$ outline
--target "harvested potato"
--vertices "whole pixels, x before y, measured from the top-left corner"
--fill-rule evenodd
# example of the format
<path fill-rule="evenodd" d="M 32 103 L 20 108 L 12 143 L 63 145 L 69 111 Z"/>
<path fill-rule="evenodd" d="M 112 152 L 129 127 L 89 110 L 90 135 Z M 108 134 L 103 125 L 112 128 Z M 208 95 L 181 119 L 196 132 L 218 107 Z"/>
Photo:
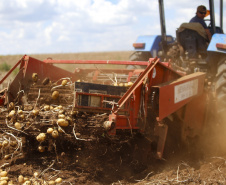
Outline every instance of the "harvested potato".
<path fill-rule="evenodd" d="M 21 124 L 18 122 L 17 121 L 14 125 L 16 129 L 21 130 L 22 128 Z"/>
<path fill-rule="evenodd" d="M 24 120 L 25 119 L 25 115 L 24 114 L 20 114 L 19 117 L 20 120 Z"/>
<path fill-rule="evenodd" d="M 63 114 L 59 114 L 58 117 L 60 119 L 65 119 L 65 115 Z"/>
<path fill-rule="evenodd" d="M 117 86 L 118 86 L 118 83 L 117 82 L 113 82 L 115 83 L 112 85 Z"/>
<path fill-rule="evenodd" d="M 38 80 L 38 74 L 37 73 L 33 73 L 32 76 L 32 78 L 33 82 L 37 82 Z"/>
<path fill-rule="evenodd" d="M 128 85 L 129 87 L 133 85 L 133 82 L 128 82 Z"/>
<path fill-rule="evenodd" d="M 67 80 L 63 80 L 61 84 L 63 86 L 65 86 L 66 85 L 68 81 Z"/>
<path fill-rule="evenodd" d="M 33 176 L 36 178 L 40 175 L 39 174 L 38 172 L 34 172 Z"/>
<path fill-rule="evenodd" d="M 5 155 L 4 158 L 6 160 L 10 159 L 10 155 Z"/>
<path fill-rule="evenodd" d="M 16 113 L 15 110 L 11 110 L 9 114 L 8 113 L 8 117 L 12 118 L 15 114 Z"/>
<path fill-rule="evenodd" d="M 12 102 L 10 102 L 8 106 L 9 110 L 13 110 L 15 107 L 14 103 Z"/>
<path fill-rule="evenodd" d="M 9 177 L 5 176 L 7 177 L 1 177 L 0 179 L 1 181 L 5 180 L 8 181 L 9 179 Z"/>
<path fill-rule="evenodd" d="M 62 114 L 65 112 L 62 108 L 60 111 L 59 109 L 59 112 L 57 113 Z"/>
<path fill-rule="evenodd" d="M 18 180 L 19 183 L 24 183 L 24 177 L 21 175 L 19 175 Z"/>
<path fill-rule="evenodd" d="M 32 112 L 33 115 L 36 116 L 39 114 L 39 110 L 37 109 L 33 109 Z"/>
<path fill-rule="evenodd" d="M 1 171 L 0 173 L 0 177 L 6 177 L 8 175 L 7 171 Z"/>
<path fill-rule="evenodd" d="M 1 181 L 0 180 L 0 185 L 7 185 L 9 183 L 5 180 Z"/>
<path fill-rule="evenodd" d="M 49 111 L 50 109 L 50 105 L 45 105 L 44 108 L 45 111 Z"/>
<path fill-rule="evenodd" d="M 24 182 L 23 185 L 31 185 L 31 181 L 28 180 Z"/>
<path fill-rule="evenodd" d="M 67 120 L 63 119 L 58 119 L 57 122 L 59 126 L 65 127 L 69 125 L 69 122 Z"/>
<path fill-rule="evenodd" d="M 56 100 L 59 96 L 59 92 L 58 91 L 54 91 L 52 94 L 52 99 Z"/>
<path fill-rule="evenodd" d="M 57 178 L 55 181 L 57 184 L 62 182 L 62 178 Z"/>
<path fill-rule="evenodd" d="M 40 152 L 44 152 L 45 150 L 45 148 L 44 147 L 40 145 L 38 148 L 39 153 Z"/>
<path fill-rule="evenodd" d="M 53 130 L 52 135 L 52 137 L 56 139 L 59 135 L 58 131 L 57 130 Z"/>
<path fill-rule="evenodd" d="M 48 128 L 47 131 L 48 134 L 52 134 L 52 133 L 54 129 L 52 128 Z"/>
<path fill-rule="evenodd" d="M 9 143 L 9 141 L 8 140 L 4 140 L 2 143 L 2 147 L 7 147 Z"/>
<path fill-rule="evenodd" d="M 44 133 L 40 133 L 36 138 L 37 141 L 39 142 L 43 142 L 46 138 L 46 134 Z"/>
<path fill-rule="evenodd" d="M 63 109 L 63 107 L 64 106 L 60 105 L 56 108 L 61 109 Z"/>
<path fill-rule="evenodd" d="M 47 182 L 49 183 L 47 184 L 51 185 L 55 185 L 56 184 L 55 181 L 52 180 Z"/>
<path fill-rule="evenodd" d="M 19 109 L 17 113 L 19 114 L 23 114 L 23 110 L 20 109 L 20 111 Z"/>

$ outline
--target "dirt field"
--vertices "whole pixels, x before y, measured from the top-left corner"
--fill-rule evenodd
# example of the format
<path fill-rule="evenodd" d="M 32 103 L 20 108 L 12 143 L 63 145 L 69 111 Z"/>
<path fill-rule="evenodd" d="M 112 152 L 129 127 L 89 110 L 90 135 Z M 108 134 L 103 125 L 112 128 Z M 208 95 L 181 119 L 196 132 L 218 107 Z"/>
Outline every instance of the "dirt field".
<path fill-rule="evenodd" d="M 69 127 L 65 128 L 65 132 L 71 134 L 59 133 L 58 139 L 52 139 L 48 134 L 45 142 L 40 145 L 34 136 L 41 132 L 45 132 L 47 128 L 53 125 L 57 127 L 56 123 L 51 123 L 48 121 L 56 119 L 59 109 L 55 106 L 54 112 L 44 111 L 44 105 L 40 103 L 38 105 L 40 111 L 38 115 L 32 115 L 31 109 L 23 107 L 25 118 L 22 132 L 12 132 L 10 122 L 13 119 L 23 119 L 15 116 L 9 119 L 9 124 L 7 129 L 1 128 L 0 139 L 2 145 L 6 139 L 10 142 L 5 147 L 1 147 L 1 155 L 0 166 L 2 170 L 8 173 L 7 177 L 15 183 L 12 184 L 23 184 L 18 182 L 19 174 L 26 178 L 35 184 L 52 184 L 59 176 L 63 180 L 60 184 L 64 185 L 69 184 L 126 184 L 136 185 L 145 184 L 226 184 L 225 180 L 226 176 L 226 134 L 221 132 L 225 129 L 217 125 L 219 124 L 212 118 L 207 124 L 210 125 L 197 144 L 188 147 L 180 146 L 177 147 L 170 145 L 170 150 L 164 156 L 164 160 L 158 160 L 153 156 L 145 155 L 150 146 L 147 140 L 139 134 L 132 134 L 124 133 L 124 137 L 118 137 L 113 140 L 103 135 L 91 140 L 85 138 L 84 124 L 82 121 L 86 117 L 95 115 L 77 114 L 71 115 L 69 108 L 65 106 L 64 110 L 64 114 L 71 117 L 72 123 L 77 122 L 76 133 L 74 131 L 75 125 L 71 124 Z M 42 60 L 49 57 L 56 59 L 105 60 L 128 60 L 129 56 L 132 52 L 107 52 L 103 53 L 52 54 L 44 55 L 29 55 L 35 58 Z M 16 56 L 0 56 L 0 63 L 6 62 L 10 65 L 14 64 L 22 57 L 18 55 Z M 8 110 L 4 107 L 0 107 L 0 116 L 3 121 L 8 114 Z M 40 152 L 37 150 L 38 146 L 44 146 L 46 151 Z M 101 131 L 96 123 L 91 126 L 96 126 L 95 132 Z M 38 91 L 34 89 L 36 93 L 32 99 L 37 96 Z M 35 177 L 34 175 L 35 171 L 39 174 Z M 55 101 L 50 103 L 56 105 Z M 43 99 L 44 103 L 48 99 Z M 23 141 L 26 137 L 26 142 Z"/>

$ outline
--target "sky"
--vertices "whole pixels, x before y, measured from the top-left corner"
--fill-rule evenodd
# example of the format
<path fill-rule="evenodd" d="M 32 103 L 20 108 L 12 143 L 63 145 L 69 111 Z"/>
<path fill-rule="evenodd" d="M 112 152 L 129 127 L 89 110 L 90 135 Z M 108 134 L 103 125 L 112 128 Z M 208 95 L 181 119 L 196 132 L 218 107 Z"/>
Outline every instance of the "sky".
<path fill-rule="evenodd" d="M 133 50 L 132 44 L 134 43 L 139 35 L 157 35 L 161 34 L 158 0 L 0 0 L 0 55 L 29 54 L 60 53 L 98 52 L 107 51 L 128 51 Z M 175 37 L 176 30 L 181 23 L 188 22 L 195 14 L 197 6 L 202 5 L 209 7 L 209 0 L 197 0 L 193 1 L 189 0 L 165 0 L 164 4 L 166 24 L 166 33 Z M 216 25 L 219 25 L 219 0 L 215 0 L 215 11 Z M 226 14 L 226 2 L 224 2 L 224 17 Z M 223 24 L 226 31 L 226 18 Z"/>

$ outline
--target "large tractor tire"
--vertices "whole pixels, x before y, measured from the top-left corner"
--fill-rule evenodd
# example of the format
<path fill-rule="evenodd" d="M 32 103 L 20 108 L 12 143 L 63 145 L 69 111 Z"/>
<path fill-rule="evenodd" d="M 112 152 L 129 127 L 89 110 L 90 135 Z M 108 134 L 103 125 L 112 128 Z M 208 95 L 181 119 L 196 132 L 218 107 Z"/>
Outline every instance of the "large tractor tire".
<path fill-rule="evenodd" d="M 218 64 L 216 79 L 216 99 L 217 111 L 218 115 L 222 121 L 225 121 L 226 119 L 226 57 L 223 57 Z"/>
<path fill-rule="evenodd" d="M 130 55 L 130 60 L 133 61 L 148 61 L 150 57 L 151 58 L 152 57 L 150 52 L 146 52 L 136 51 Z"/>
<path fill-rule="evenodd" d="M 129 60 L 132 61 L 148 61 L 150 57 L 151 59 L 152 57 L 150 52 L 146 52 L 136 51 L 135 52 L 131 54 Z M 135 65 L 137 66 L 133 65 L 129 65 L 128 64 L 127 69 L 139 69 L 146 68 L 146 66 L 141 66 Z"/>
<path fill-rule="evenodd" d="M 215 76 L 214 83 L 215 81 L 215 100 L 213 97 L 213 100 L 210 93 L 210 103 L 208 108 L 207 121 L 208 119 L 207 124 L 204 131 L 204 137 L 202 137 L 202 141 L 204 149 L 210 151 L 216 152 L 217 150 L 217 155 L 222 152 L 225 153 L 226 128 L 226 74 L 226 56 L 222 56 L 222 55 L 218 53 L 213 58 L 213 62 L 211 66 L 210 70 L 212 70 L 210 75 L 211 77 Z M 219 61 L 217 65 L 216 66 L 216 62 L 214 66 L 214 62 L 215 62 Z"/>

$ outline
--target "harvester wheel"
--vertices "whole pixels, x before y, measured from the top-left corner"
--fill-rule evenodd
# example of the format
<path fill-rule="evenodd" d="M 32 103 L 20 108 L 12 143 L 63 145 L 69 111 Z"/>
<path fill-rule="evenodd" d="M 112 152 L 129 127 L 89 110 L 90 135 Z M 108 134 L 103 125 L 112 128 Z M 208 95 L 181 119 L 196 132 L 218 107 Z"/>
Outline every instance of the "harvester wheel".
<path fill-rule="evenodd" d="M 150 57 L 151 59 L 152 57 L 150 52 L 146 52 L 136 51 L 135 52 L 131 54 L 129 60 L 132 61 L 148 61 Z M 128 64 L 127 69 L 138 69 L 145 68 L 146 66 L 144 67 L 136 65 L 137 66 L 133 65 L 129 65 Z"/>
<path fill-rule="evenodd" d="M 225 116 L 226 110 L 226 57 L 223 57 L 218 64 L 216 79 L 216 99 L 217 111 L 219 117 L 220 115 L 220 118 L 225 120 L 226 118 L 226 114 Z"/>

